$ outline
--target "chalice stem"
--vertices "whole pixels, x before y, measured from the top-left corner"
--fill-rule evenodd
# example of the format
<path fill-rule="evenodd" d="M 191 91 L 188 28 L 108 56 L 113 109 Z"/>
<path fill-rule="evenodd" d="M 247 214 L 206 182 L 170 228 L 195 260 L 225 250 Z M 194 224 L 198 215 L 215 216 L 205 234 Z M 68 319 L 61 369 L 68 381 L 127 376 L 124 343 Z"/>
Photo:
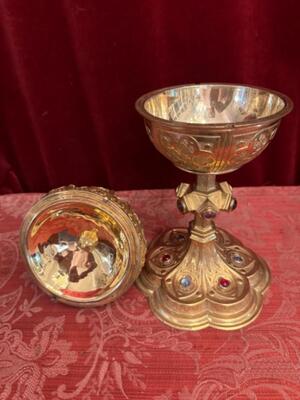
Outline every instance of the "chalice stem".
<path fill-rule="evenodd" d="M 177 192 L 180 208 L 185 212 L 194 212 L 194 219 L 190 225 L 189 234 L 190 232 L 190 239 L 204 244 L 216 239 L 216 229 L 213 220 L 216 216 L 219 210 L 229 210 L 232 197 L 231 188 L 227 183 L 221 183 L 219 186 L 216 182 L 216 176 L 213 174 L 198 174 L 196 184 L 193 188 L 189 185 L 185 184 L 181 184 Z"/>
<path fill-rule="evenodd" d="M 200 192 L 209 192 L 216 189 L 216 175 L 212 174 L 197 174 L 196 190 Z"/>

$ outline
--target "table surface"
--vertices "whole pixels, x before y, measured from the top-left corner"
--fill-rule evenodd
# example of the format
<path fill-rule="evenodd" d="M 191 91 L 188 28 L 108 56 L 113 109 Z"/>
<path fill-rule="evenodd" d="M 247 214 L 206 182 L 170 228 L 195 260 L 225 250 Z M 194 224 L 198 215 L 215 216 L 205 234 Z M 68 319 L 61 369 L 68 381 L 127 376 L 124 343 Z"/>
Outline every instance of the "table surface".
<path fill-rule="evenodd" d="M 29 277 L 18 249 L 19 228 L 24 214 L 41 195 L 37 194 L 4 195 L 0 197 L 0 399 L 29 400 L 59 400 L 76 399 L 84 400 L 149 399 L 153 400 L 300 399 L 300 187 L 270 187 L 266 188 L 239 188 L 234 191 L 240 205 L 234 213 L 220 215 L 217 222 L 266 259 L 272 271 L 272 284 L 266 296 L 263 311 L 255 322 L 243 329 L 231 332 L 209 329 L 196 332 L 178 331 L 165 326 L 151 314 L 144 296 L 134 287 L 115 302 L 106 306 L 93 309 L 78 309 L 54 302 L 39 290 Z M 177 226 L 185 226 L 190 216 L 181 216 L 175 208 L 175 196 L 172 190 L 121 192 L 120 196 L 130 202 L 142 220 L 148 240 L 166 228 Z"/>

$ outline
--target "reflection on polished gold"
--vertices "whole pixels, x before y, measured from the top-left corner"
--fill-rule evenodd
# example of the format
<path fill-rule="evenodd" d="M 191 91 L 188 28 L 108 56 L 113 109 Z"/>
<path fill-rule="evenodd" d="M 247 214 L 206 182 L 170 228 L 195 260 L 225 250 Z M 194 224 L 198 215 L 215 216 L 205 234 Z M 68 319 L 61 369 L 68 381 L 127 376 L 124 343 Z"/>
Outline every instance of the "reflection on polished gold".
<path fill-rule="evenodd" d="M 225 173 L 235 170 L 256 157 L 265 149 L 274 136 L 282 117 L 291 111 L 292 103 L 288 97 L 277 92 L 255 87 L 220 84 L 202 84 L 181 86 L 163 89 L 143 95 L 136 103 L 137 110 L 144 118 L 147 132 L 154 146 L 178 168 L 197 174 L 197 182 L 193 186 L 182 182 L 177 189 L 177 206 L 182 213 L 190 212 L 194 213 L 194 220 L 187 229 L 171 229 L 161 235 L 152 242 L 148 250 L 145 267 L 137 280 L 138 287 L 149 297 L 150 306 L 157 317 L 167 324 L 180 329 L 198 330 L 209 326 L 226 330 L 237 329 L 246 325 L 257 317 L 262 308 L 263 296 L 270 282 L 270 272 L 264 260 L 227 232 L 215 226 L 214 219 L 219 211 L 233 211 L 238 203 L 233 196 L 231 186 L 226 182 L 216 183 L 216 175 Z"/>
<path fill-rule="evenodd" d="M 281 118 L 289 112 L 289 102 L 286 96 L 261 89 L 242 86 L 220 85 L 192 85 L 188 86 L 176 87 L 154 92 L 140 98 L 137 102 L 137 109 L 144 116 L 147 131 L 155 147 L 179 168 L 194 173 L 209 173 L 220 174 L 233 171 L 253 159 L 264 150 L 275 134 Z"/>
<path fill-rule="evenodd" d="M 30 270 L 42 289 L 59 300 L 69 304 L 91 306 L 103 304 L 113 300 L 127 289 L 135 280 L 143 266 L 146 246 L 142 228 L 138 219 L 127 203 L 120 200 L 109 191 L 105 189 L 96 187 L 80 187 L 69 186 L 54 190 L 37 202 L 25 217 L 21 231 L 21 247 Z"/>

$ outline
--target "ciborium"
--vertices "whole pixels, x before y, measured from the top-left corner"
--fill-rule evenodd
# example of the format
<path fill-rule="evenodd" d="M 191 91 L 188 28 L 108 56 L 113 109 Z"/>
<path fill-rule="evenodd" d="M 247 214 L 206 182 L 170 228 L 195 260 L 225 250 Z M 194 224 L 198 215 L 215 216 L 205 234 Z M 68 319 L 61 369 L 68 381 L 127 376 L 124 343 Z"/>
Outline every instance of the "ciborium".
<path fill-rule="evenodd" d="M 248 324 L 257 317 L 262 307 L 264 294 L 270 283 L 270 271 L 265 261 L 228 232 L 216 226 L 214 220 L 219 211 L 232 211 L 237 207 L 237 202 L 232 193 L 232 187 L 226 182 L 216 183 L 216 175 L 228 173 L 237 169 L 257 157 L 268 145 L 277 131 L 281 118 L 292 110 L 292 102 L 288 97 L 278 92 L 256 87 L 226 84 L 195 84 L 167 88 L 148 93 L 137 100 L 136 105 L 137 110 L 144 118 L 147 132 L 156 149 L 180 169 L 197 175 L 196 185 L 181 183 L 176 189 L 178 209 L 183 213 L 193 212 L 194 218 L 188 229 L 176 228 L 164 232 L 150 244 L 146 258 L 146 264 L 136 284 L 148 297 L 151 308 L 157 317 L 165 323 L 178 329 L 198 330 L 209 326 L 220 329 L 231 330 L 240 328 Z"/>

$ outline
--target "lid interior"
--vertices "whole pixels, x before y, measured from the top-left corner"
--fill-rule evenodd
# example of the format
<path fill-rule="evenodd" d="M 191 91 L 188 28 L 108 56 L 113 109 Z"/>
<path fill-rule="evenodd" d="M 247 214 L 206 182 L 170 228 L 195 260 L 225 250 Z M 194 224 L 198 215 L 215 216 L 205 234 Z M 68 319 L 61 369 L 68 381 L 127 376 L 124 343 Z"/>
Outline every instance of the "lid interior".
<path fill-rule="evenodd" d="M 27 234 L 27 259 L 31 269 L 40 285 L 53 294 L 70 301 L 77 302 L 95 302 L 107 292 L 112 292 L 119 283 L 125 273 L 129 257 L 129 245 L 126 235 L 117 220 L 110 214 L 102 209 L 81 203 L 68 201 L 62 204 L 58 204 L 43 211 L 32 221 Z"/>

